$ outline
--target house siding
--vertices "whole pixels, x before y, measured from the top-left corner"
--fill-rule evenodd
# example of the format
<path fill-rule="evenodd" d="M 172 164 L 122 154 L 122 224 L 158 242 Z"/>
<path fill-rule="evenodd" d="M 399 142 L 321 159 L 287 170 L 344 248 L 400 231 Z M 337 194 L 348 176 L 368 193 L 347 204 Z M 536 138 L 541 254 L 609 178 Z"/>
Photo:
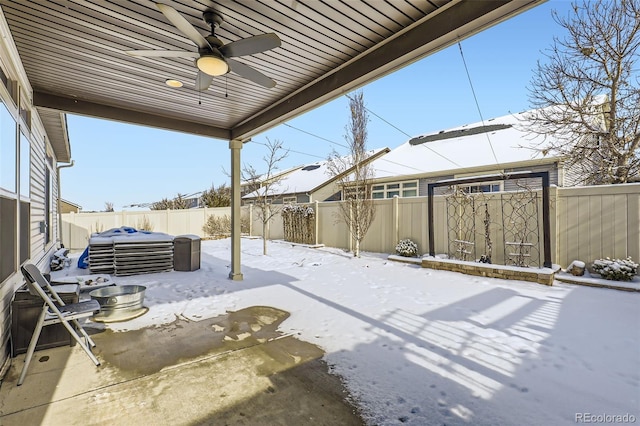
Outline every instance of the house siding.
<path fill-rule="evenodd" d="M 558 163 L 551 163 L 547 164 L 527 167 L 527 166 L 504 169 L 504 173 L 512 173 L 528 171 L 533 172 L 537 172 L 548 171 L 551 185 L 563 186 L 559 179 Z M 541 189 L 542 185 L 540 179 L 521 179 L 517 181 L 513 180 L 505 180 L 503 190 L 506 191 L 514 191 L 518 190 L 519 186 L 526 185 L 534 190 Z M 451 174 L 445 175 L 419 178 L 419 196 L 428 196 L 428 184 L 440 181 L 454 179 L 456 175 Z M 434 195 L 442 195 L 448 192 L 448 187 L 436 187 L 434 190 Z M 398 177 L 397 181 L 410 180 Z M 483 171 L 478 171 L 477 176 L 483 175 Z"/>
<path fill-rule="evenodd" d="M 564 180 L 565 186 L 579 186 L 584 185 L 584 178 L 582 170 L 583 165 L 577 165 L 569 166 L 565 164 L 563 167 L 564 176 Z"/>
<path fill-rule="evenodd" d="M 311 201 L 329 201 L 333 200 L 332 198 L 336 193 L 340 194 L 340 187 L 335 183 L 330 183 L 330 184 L 323 186 L 316 191 L 311 194 Z"/>
<path fill-rule="evenodd" d="M 31 220 L 30 226 L 31 234 L 31 255 L 37 257 L 39 252 L 44 248 L 44 234 L 40 233 L 39 221 L 44 220 L 44 161 L 41 160 L 44 158 L 44 144 L 41 137 L 39 141 L 37 131 L 33 131 L 31 141 L 32 152 L 31 167 Z"/>
<path fill-rule="evenodd" d="M 436 177 L 422 178 L 419 179 L 419 196 L 428 196 L 428 184 L 433 183 L 444 180 L 454 179 L 454 175 L 444 175 Z M 444 187 L 437 187 L 433 190 L 435 195 L 441 195 L 447 192 L 448 188 Z"/>
<path fill-rule="evenodd" d="M 561 186 L 558 179 L 558 168 L 557 163 L 553 163 L 545 165 L 529 167 L 522 167 L 505 169 L 505 173 L 513 173 L 529 171 L 530 172 L 540 172 L 549 171 L 549 181 L 550 185 Z M 516 191 L 520 189 L 524 186 L 533 190 L 537 190 L 542 188 L 542 183 L 540 178 L 533 179 L 504 180 L 504 191 Z"/>
<path fill-rule="evenodd" d="M 30 112 L 30 122 L 25 121 L 29 115 L 20 115 L 15 99 L 20 99 L 24 102 L 32 97 L 28 95 L 30 90 L 26 75 L 22 74 L 18 56 L 9 33 L 4 22 L 0 22 L 0 67 L 9 80 L 7 87 L 0 82 L 0 98 L 14 119 L 19 130 L 16 136 L 22 131 L 29 141 L 29 193 L 27 198 L 25 193 L 18 200 L 17 193 L 9 196 L 9 200 L 15 200 L 16 208 L 16 246 L 21 245 L 20 249 L 16 249 L 16 258 L 14 272 L 7 276 L 0 284 L 0 380 L 5 373 L 9 364 L 12 311 L 12 303 L 15 292 L 24 282 L 18 267 L 20 262 L 24 259 L 39 266 L 41 270 L 47 270 L 49 257 L 57 247 L 57 231 L 56 210 L 57 184 L 55 171 L 56 161 L 52 147 L 48 144 L 45 129 L 36 109 L 30 104 L 23 104 L 22 108 Z M 46 245 L 45 234 L 40 232 L 40 223 L 45 218 L 45 185 L 47 151 L 52 159 L 50 184 L 52 189 L 51 241 Z M 20 162 L 16 160 L 16 170 L 21 168 Z M 16 141 L 17 151 L 21 145 Z M 26 229 L 26 234 L 20 231 Z"/>

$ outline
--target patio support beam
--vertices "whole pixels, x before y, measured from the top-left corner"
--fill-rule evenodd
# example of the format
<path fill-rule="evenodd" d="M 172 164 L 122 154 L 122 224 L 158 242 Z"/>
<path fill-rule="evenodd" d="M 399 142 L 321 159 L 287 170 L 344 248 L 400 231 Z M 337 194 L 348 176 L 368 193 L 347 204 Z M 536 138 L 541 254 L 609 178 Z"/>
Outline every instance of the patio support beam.
<path fill-rule="evenodd" d="M 243 280 L 243 276 L 241 272 L 240 243 L 241 235 L 241 211 L 240 207 L 241 197 L 241 186 L 240 182 L 241 172 L 241 152 L 243 141 L 235 139 L 229 141 L 229 147 L 231 151 L 231 270 L 229 274 L 229 278 L 235 281 L 239 281 Z"/>
<path fill-rule="evenodd" d="M 122 106 L 109 105 L 98 102 L 94 102 L 69 96 L 38 91 L 33 92 L 33 105 L 37 107 L 40 112 L 45 109 L 117 121 L 126 123 L 147 126 L 167 130 L 212 137 L 218 139 L 230 140 L 230 130 L 203 123 L 191 121 L 187 119 L 158 114 L 139 111 Z"/>

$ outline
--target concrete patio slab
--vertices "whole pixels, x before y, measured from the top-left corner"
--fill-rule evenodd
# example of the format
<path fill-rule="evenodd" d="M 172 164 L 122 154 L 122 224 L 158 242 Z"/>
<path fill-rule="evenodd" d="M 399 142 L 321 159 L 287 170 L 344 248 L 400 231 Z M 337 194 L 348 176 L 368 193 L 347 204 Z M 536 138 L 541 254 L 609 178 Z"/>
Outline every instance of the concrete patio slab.
<path fill-rule="evenodd" d="M 168 424 L 175 425 L 226 424 L 251 425 L 298 425 L 302 424 L 327 425 L 359 425 L 363 423 L 355 408 L 349 402 L 339 378 L 329 374 L 321 348 L 277 331 L 278 325 L 288 317 L 287 312 L 267 307 L 253 307 L 196 323 L 180 319 L 170 325 L 116 333 L 106 330 L 103 325 L 95 325 L 93 337 L 97 345 L 94 352 L 103 364 L 96 368 L 79 347 L 63 347 L 37 351 L 23 385 L 15 386 L 25 355 L 16 357 L 0 388 L 0 425 L 60 424 L 71 425 Z"/>

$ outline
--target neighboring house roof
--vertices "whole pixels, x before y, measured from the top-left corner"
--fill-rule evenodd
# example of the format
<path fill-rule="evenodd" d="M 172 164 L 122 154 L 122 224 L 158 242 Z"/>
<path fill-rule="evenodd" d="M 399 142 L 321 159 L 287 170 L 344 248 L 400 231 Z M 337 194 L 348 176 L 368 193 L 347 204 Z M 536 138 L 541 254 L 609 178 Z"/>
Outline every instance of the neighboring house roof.
<path fill-rule="evenodd" d="M 544 137 L 534 135 L 527 131 L 527 123 L 524 112 L 487 120 L 483 123 L 475 123 L 437 132 L 422 135 L 411 139 L 372 163 L 376 179 L 400 176 L 423 175 L 443 175 L 455 173 L 462 173 L 476 169 L 492 167 L 499 170 L 507 165 L 511 166 L 515 163 L 524 163 L 531 164 L 558 161 L 557 157 L 543 155 L 533 148 L 540 147 L 544 141 Z"/>
<path fill-rule="evenodd" d="M 311 193 L 328 184 L 334 181 L 336 177 L 331 175 L 328 170 L 328 165 L 329 161 L 325 160 L 303 166 L 299 166 L 293 171 L 282 177 L 278 183 L 277 187 L 270 188 L 271 195 L 281 195 L 303 193 Z M 378 148 L 370 151 L 370 155 L 367 160 L 371 160 L 389 152 L 389 148 Z M 260 189 L 244 196 L 241 198 L 251 199 L 261 194 Z"/>
<path fill-rule="evenodd" d="M 60 201 L 63 203 L 65 203 L 72 207 L 79 209 L 83 209 L 82 208 L 81 206 L 77 204 L 64 199 L 60 198 Z"/>
<path fill-rule="evenodd" d="M 290 168 L 283 170 L 273 174 L 268 180 L 276 180 L 304 166 L 295 166 Z M 256 183 L 264 183 L 267 179 L 267 175 L 263 174 L 251 180 L 241 180 L 241 186 L 247 186 Z"/>

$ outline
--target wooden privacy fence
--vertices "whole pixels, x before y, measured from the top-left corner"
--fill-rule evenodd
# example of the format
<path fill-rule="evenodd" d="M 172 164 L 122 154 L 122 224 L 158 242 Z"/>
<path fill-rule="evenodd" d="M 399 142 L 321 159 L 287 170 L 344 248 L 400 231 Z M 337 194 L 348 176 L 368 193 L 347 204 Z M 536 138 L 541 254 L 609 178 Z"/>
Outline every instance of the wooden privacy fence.
<path fill-rule="evenodd" d="M 623 258 L 630 256 L 637 262 L 640 258 L 640 184 L 613 185 L 569 188 L 550 188 L 550 225 L 552 262 L 565 267 L 574 260 L 581 260 L 589 263 L 598 258 Z M 121 226 L 135 226 L 146 217 L 153 225 L 153 231 L 164 232 L 171 235 L 192 234 L 204 237 L 202 227 L 209 215 L 230 215 L 230 208 L 205 208 L 200 209 L 136 212 L 90 213 L 71 213 L 63 215 L 63 242 L 68 248 L 85 249 L 90 234 L 100 227 L 104 230 Z M 427 197 L 412 197 L 375 200 L 376 214 L 373 224 L 361 245 L 361 250 L 395 254 L 395 247 L 401 239 L 410 239 L 416 243 L 420 253 L 428 253 L 428 210 Z M 339 202 L 316 202 L 307 205 L 315 209 L 315 242 L 333 247 L 351 250 L 352 245 L 347 226 L 338 219 Z M 437 194 L 434 198 L 434 236 L 436 253 L 447 253 L 449 249 L 446 198 Z M 279 214 L 272 218 L 269 228 L 269 239 L 284 239 L 283 217 Z M 261 221 L 248 205 L 241 210 L 251 219 L 251 235 L 261 235 Z M 502 249 L 498 242 L 494 249 L 494 264 L 503 261 L 499 254 Z M 498 217 L 497 207 L 492 207 L 491 217 Z M 494 232 L 503 232 L 497 223 Z"/>

